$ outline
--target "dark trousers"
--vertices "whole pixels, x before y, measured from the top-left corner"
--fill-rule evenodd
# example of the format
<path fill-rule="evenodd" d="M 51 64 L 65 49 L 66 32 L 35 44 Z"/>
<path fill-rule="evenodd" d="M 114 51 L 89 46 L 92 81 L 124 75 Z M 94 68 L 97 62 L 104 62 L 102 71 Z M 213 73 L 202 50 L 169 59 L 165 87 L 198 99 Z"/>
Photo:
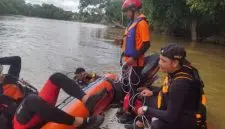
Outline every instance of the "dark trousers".
<path fill-rule="evenodd" d="M 30 95 L 24 99 L 20 105 L 17 109 L 16 114 L 15 113 L 13 124 L 14 124 L 14 128 L 23 128 L 25 129 L 32 128 L 36 125 L 39 124 L 44 121 L 50 122 L 54 122 L 63 124 L 72 125 L 75 119 L 76 118 L 66 113 L 55 107 L 55 106 L 59 92 L 60 89 L 62 89 L 67 93 L 72 96 L 78 99 L 81 99 L 85 94 L 74 81 L 70 79 L 66 76 L 60 73 L 54 73 L 49 79 L 46 83 L 41 91 L 38 96 L 36 95 Z M 39 120 L 34 120 L 34 119 L 38 119 Z"/>

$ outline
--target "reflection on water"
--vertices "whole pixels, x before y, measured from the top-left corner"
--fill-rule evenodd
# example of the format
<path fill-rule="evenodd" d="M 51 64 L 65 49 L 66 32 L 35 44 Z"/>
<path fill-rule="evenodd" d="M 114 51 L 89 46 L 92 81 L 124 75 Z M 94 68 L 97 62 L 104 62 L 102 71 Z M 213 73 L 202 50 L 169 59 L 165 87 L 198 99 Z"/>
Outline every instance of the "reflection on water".
<path fill-rule="evenodd" d="M 0 16 L 0 52 L 1 56 L 18 55 L 22 57 L 22 74 L 23 78 L 40 88 L 49 75 L 57 71 L 60 71 L 66 73 L 74 70 L 77 66 L 82 66 L 88 69 L 103 73 L 107 71 L 117 71 L 118 73 L 119 68 L 120 48 L 112 43 L 114 37 L 122 35 L 122 31 L 108 28 L 102 25 L 91 24 L 63 21 L 36 18 L 32 18 L 17 16 Z M 214 129 L 225 129 L 225 124 L 222 119 L 225 119 L 225 112 L 223 108 L 225 107 L 225 81 L 224 77 L 225 73 L 225 47 L 219 45 L 199 43 L 193 43 L 179 39 L 170 38 L 164 35 L 153 35 L 152 46 L 150 50 L 152 52 L 158 52 L 164 44 L 170 42 L 181 43 L 187 48 L 188 58 L 192 63 L 195 66 L 199 69 L 201 77 L 205 83 L 205 90 L 208 98 L 209 122 L 215 126 Z"/>

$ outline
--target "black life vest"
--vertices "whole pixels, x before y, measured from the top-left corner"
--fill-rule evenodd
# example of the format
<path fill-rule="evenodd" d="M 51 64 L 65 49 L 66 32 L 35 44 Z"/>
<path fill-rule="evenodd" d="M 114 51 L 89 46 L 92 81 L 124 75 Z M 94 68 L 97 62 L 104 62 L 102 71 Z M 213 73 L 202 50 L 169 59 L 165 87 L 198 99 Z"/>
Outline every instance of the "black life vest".
<path fill-rule="evenodd" d="M 196 118 L 199 129 L 207 129 L 206 118 L 206 103 L 207 101 L 206 96 L 203 89 L 204 88 L 204 84 L 201 79 L 199 75 L 198 70 L 192 66 L 183 65 L 183 67 L 184 67 L 192 71 L 192 74 L 184 72 L 180 72 L 176 73 L 172 79 L 168 79 L 170 78 L 167 76 L 164 81 L 163 85 L 161 88 L 161 90 L 158 95 L 157 105 L 158 109 L 163 110 L 165 110 L 167 106 L 168 96 L 169 90 L 169 86 L 172 82 L 173 81 L 179 79 L 186 79 L 192 81 L 194 85 L 196 88 L 200 88 L 200 94 L 201 96 L 199 102 L 199 108 L 197 112 L 187 112 L 187 114 L 192 115 Z"/>

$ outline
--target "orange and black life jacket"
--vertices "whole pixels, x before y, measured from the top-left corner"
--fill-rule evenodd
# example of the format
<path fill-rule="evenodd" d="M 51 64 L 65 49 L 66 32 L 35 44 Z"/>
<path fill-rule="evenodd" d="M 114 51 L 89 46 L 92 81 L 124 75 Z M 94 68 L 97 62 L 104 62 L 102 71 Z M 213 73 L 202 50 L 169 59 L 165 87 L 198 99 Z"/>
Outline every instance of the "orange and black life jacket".
<path fill-rule="evenodd" d="M 23 98 L 24 96 L 24 94 L 21 88 L 20 88 L 15 84 L 7 84 L 2 86 L 2 91 L 1 95 L 6 96 L 16 101 Z"/>
<path fill-rule="evenodd" d="M 20 103 L 25 97 L 26 96 L 30 94 L 37 94 L 37 89 L 33 87 L 29 84 L 24 81 L 23 82 L 19 81 L 16 81 L 12 83 L 11 84 L 7 82 L 7 83 L 0 84 L 0 119 L 1 123 L 0 125 L 2 129 L 2 126 L 6 126 L 7 128 L 5 129 L 11 129 L 12 123 L 12 119 L 17 108 Z"/>
<path fill-rule="evenodd" d="M 23 92 L 19 87 L 14 84 L 8 84 L 4 85 L 1 85 L 0 87 L 1 91 L 0 96 L 0 119 L 2 126 L 8 127 L 7 128 L 7 129 L 11 129 L 12 127 L 11 121 L 18 106 L 21 101 L 24 97 L 24 93 Z"/>
<path fill-rule="evenodd" d="M 204 85 L 200 77 L 197 69 L 192 66 L 183 65 L 183 67 L 192 71 L 192 74 L 184 72 L 180 72 L 176 73 L 172 79 L 167 76 L 165 79 L 162 87 L 161 90 L 158 95 L 157 105 L 158 109 L 163 110 L 165 110 L 166 109 L 168 100 L 169 86 L 172 82 L 172 81 L 180 79 L 185 79 L 189 80 L 193 82 L 192 84 L 196 87 L 199 87 L 200 89 L 200 97 L 201 95 L 199 102 L 199 108 L 197 112 L 188 112 L 186 113 L 193 116 L 196 118 L 199 129 L 207 129 L 206 120 L 206 96 L 205 96 L 203 88 L 204 88 Z"/>

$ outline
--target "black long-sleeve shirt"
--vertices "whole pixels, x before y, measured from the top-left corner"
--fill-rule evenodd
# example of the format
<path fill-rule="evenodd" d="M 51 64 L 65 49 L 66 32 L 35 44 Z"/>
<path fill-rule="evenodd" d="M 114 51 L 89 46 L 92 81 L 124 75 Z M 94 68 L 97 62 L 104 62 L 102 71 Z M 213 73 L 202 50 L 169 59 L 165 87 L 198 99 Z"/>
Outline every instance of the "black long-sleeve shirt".
<path fill-rule="evenodd" d="M 182 128 L 180 127 L 184 125 L 178 125 L 182 123 L 186 123 L 188 127 L 190 124 L 190 123 L 192 116 L 191 117 L 186 115 L 186 112 L 197 112 L 199 104 L 200 98 L 200 89 L 194 85 L 193 86 L 193 81 L 187 79 L 181 78 L 182 79 L 173 80 L 169 86 L 168 96 L 167 101 L 166 110 L 162 110 L 154 109 L 149 108 L 147 115 L 158 118 L 160 120 L 170 125 L 177 125 L 173 127 L 177 127 Z M 187 69 L 183 68 L 178 71 L 174 73 L 169 75 L 170 79 L 174 79 L 174 75 L 179 72 L 190 72 L 192 71 L 187 71 Z"/>
<path fill-rule="evenodd" d="M 149 115 L 152 116 L 156 117 L 168 123 L 173 123 L 177 120 L 180 113 L 181 112 L 184 101 L 185 96 L 187 96 L 189 87 L 188 84 L 189 82 L 186 80 L 178 80 L 171 84 L 171 85 L 169 89 L 169 93 L 167 109 L 165 110 L 149 109 L 148 112 Z"/>
<path fill-rule="evenodd" d="M 0 64 L 3 65 L 8 65 L 10 66 L 8 72 L 8 73 L 9 74 L 5 75 L 4 80 L 2 83 L 1 85 L 0 83 L 0 94 L 1 94 L 3 89 L 2 88 L 3 85 L 8 84 L 16 84 L 19 77 L 20 72 L 21 68 L 21 58 L 18 56 L 12 56 L 10 57 L 4 57 L 0 58 Z"/>
<path fill-rule="evenodd" d="M 145 41 L 147 42 L 143 42 L 143 44 L 139 51 L 137 53 L 139 54 L 135 57 L 132 58 L 137 59 L 139 58 L 137 57 L 139 57 L 145 53 L 150 47 L 151 43 L 150 45 L 150 41 Z"/>

